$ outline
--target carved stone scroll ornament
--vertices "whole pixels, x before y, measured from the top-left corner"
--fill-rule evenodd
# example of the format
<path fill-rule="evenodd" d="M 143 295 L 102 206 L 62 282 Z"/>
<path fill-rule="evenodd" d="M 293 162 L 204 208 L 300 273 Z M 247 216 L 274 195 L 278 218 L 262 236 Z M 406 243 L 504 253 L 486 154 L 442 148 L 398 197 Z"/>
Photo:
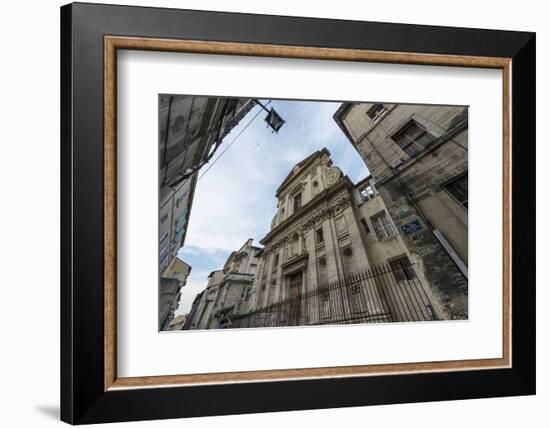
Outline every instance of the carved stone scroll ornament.
<path fill-rule="evenodd" d="M 342 173 L 340 169 L 339 168 L 335 166 L 330 166 L 332 167 L 325 167 L 325 174 L 327 181 L 327 185 L 330 186 L 336 183 L 341 176 L 342 178 Z"/>
<path fill-rule="evenodd" d="M 275 252 L 288 245 L 291 241 L 291 237 L 297 232 L 301 235 L 305 235 L 308 231 L 322 223 L 336 213 L 344 209 L 352 203 L 349 194 L 344 194 L 329 206 L 326 206 L 319 210 L 302 222 L 294 226 L 286 232 L 284 236 L 275 241 L 264 248 L 264 255 L 266 256 Z M 341 172 L 336 167 L 337 173 Z"/>

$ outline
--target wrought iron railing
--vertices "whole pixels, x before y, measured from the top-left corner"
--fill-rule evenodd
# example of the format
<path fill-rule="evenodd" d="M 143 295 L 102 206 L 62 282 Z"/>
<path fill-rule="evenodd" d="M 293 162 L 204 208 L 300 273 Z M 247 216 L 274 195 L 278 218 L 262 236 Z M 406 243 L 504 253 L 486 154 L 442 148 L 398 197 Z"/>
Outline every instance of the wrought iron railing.
<path fill-rule="evenodd" d="M 351 324 L 397 322 L 427 321 L 438 320 L 437 315 L 425 285 L 421 282 L 412 265 L 405 266 L 401 265 L 383 265 L 349 275 L 345 279 L 325 284 L 297 296 L 285 299 L 245 314 L 233 314 L 226 325 L 230 328 L 272 327 L 306 325 Z"/>

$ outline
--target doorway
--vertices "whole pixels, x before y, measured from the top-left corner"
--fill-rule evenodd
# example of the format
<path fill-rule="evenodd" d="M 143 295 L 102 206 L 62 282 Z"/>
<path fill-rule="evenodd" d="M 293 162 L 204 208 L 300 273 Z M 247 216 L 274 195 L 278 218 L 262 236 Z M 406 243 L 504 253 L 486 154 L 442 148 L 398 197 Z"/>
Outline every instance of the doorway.
<path fill-rule="evenodd" d="M 301 302 L 303 274 L 301 270 L 290 275 L 289 276 L 289 325 L 300 325 L 301 311 Z"/>

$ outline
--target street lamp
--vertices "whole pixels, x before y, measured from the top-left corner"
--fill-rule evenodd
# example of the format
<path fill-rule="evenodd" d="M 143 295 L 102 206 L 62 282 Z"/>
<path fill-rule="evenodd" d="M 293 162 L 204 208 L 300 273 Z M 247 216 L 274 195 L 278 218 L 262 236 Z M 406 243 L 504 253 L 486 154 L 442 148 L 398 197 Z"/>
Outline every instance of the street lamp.
<path fill-rule="evenodd" d="M 272 106 L 270 110 L 265 106 L 258 100 L 254 100 L 256 104 L 263 108 L 268 114 L 264 119 L 268 126 L 270 126 L 274 132 L 278 133 L 278 132 L 285 122 L 285 121 L 276 111 Z"/>

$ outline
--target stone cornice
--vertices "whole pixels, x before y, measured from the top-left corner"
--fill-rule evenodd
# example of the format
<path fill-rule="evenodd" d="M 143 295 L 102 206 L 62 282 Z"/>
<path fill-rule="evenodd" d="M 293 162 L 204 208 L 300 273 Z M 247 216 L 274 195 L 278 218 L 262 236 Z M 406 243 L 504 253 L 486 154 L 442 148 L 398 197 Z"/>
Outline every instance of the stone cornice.
<path fill-rule="evenodd" d="M 294 256 L 291 258 L 281 266 L 282 271 L 284 275 L 303 268 L 308 264 L 309 259 L 309 255 L 307 252 L 299 255 Z"/>

